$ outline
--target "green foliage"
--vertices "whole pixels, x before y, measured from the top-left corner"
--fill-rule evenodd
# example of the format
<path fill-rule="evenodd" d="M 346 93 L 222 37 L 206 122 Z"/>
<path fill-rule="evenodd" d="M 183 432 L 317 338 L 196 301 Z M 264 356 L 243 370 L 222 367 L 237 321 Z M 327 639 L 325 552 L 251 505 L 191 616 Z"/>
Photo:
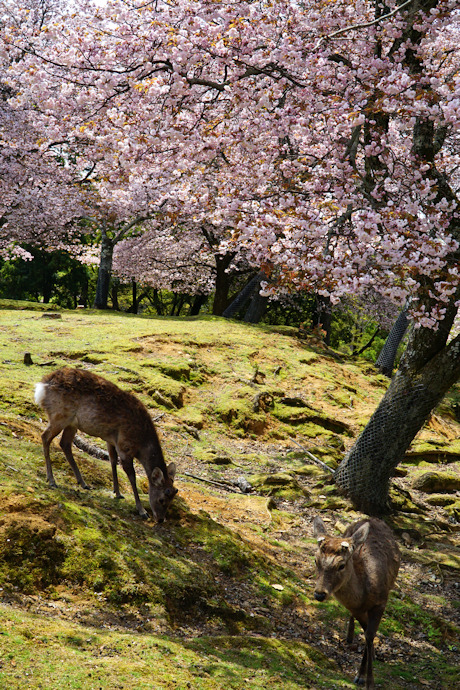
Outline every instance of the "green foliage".
<path fill-rule="evenodd" d="M 387 614 L 382 624 L 382 632 L 389 633 L 403 634 L 416 627 L 427 640 L 434 645 L 441 645 L 446 638 L 456 639 L 460 631 L 456 627 L 444 620 L 442 616 L 433 614 L 429 609 L 429 603 L 435 603 L 437 607 L 442 606 L 443 602 L 442 597 L 438 597 L 438 602 L 428 602 L 436 597 L 422 596 L 423 602 L 415 602 L 409 597 L 392 593 L 387 609 Z"/>
<path fill-rule="evenodd" d="M 311 322 L 315 306 L 315 299 L 313 295 L 301 292 L 292 294 L 280 301 L 276 301 L 270 302 L 266 313 L 262 319 L 262 323 L 266 323 L 272 325 L 286 325 L 299 327 L 301 323 L 306 321 Z"/>
<path fill-rule="evenodd" d="M 88 269 L 66 252 L 61 250 L 45 251 L 36 247 L 26 246 L 24 248 L 33 256 L 32 260 L 27 261 L 20 258 L 9 260 L 0 260 L 0 297 L 9 299 L 42 301 L 46 303 L 53 302 L 65 308 L 75 308 L 80 300 L 88 291 Z"/>
<path fill-rule="evenodd" d="M 334 310 L 331 326 L 331 337 L 330 342 L 331 346 L 347 353 L 352 354 L 365 347 L 362 353 L 363 358 L 367 359 L 368 361 L 375 362 L 385 342 L 388 332 L 383 329 L 379 329 L 376 337 L 374 335 L 378 328 L 378 324 L 373 320 L 369 318 L 363 319 L 361 312 L 350 309 Z"/>

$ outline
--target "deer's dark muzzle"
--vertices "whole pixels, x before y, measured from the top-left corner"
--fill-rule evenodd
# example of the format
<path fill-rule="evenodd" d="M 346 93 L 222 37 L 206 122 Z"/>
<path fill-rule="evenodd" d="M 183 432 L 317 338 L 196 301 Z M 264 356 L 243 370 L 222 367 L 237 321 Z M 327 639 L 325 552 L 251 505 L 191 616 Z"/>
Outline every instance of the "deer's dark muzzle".
<path fill-rule="evenodd" d="M 316 600 L 321 602 L 325 600 L 327 595 L 326 594 L 325 592 L 315 591 L 314 593 L 314 597 Z"/>

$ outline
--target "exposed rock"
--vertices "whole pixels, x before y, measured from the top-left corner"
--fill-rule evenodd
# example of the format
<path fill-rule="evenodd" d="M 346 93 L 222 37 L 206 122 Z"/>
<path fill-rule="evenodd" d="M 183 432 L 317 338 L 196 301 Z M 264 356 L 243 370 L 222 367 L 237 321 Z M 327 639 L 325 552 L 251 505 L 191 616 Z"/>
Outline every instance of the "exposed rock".
<path fill-rule="evenodd" d="M 46 312 L 42 314 L 41 318 L 56 319 L 62 319 L 62 314 L 54 312 Z"/>
<path fill-rule="evenodd" d="M 428 493 L 435 493 L 454 492 L 460 490 L 460 477 L 452 473 L 448 472 L 436 471 L 438 472 L 426 472 L 413 481 L 413 487 L 418 490 Z"/>
<path fill-rule="evenodd" d="M 460 557 L 451 551 L 447 552 L 439 550 L 439 546 L 436 550 L 426 549 L 422 550 L 402 546 L 401 549 L 403 561 L 408 561 L 417 562 L 430 567 L 434 566 L 437 567 L 442 566 L 456 570 L 460 569 Z"/>
<path fill-rule="evenodd" d="M 414 513 L 421 514 L 424 512 L 423 508 L 416 504 L 412 499 L 410 492 L 402 489 L 399 487 L 394 486 L 390 488 L 389 496 L 392 508 L 407 513 Z"/>
<path fill-rule="evenodd" d="M 227 465 L 232 464 L 232 460 L 229 456 L 217 453 L 216 451 L 210 449 L 204 452 L 202 456 L 202 460 L 207 463 L 219 465 Z"/>
<path fill-rule="evenodd" d="M 280 473 L 255 475 L 251 476 L 250 481 L 254 488 L 263 493 L 273 494 L 289 492 L 299 495 L 305 495 L 306 491 L 302 487 L 297 480 L 292 474 L 288 473 L 278 472 Z"/>
<path fill-rule="evenodd" d="M 274 406 L 274 402 L 273 395 L 266 391 L 258 393 L 253 400 L 253 408 L 254 412 L 264 411 L 265 412 Z"/>
<path fill-rule="evenodd" d="M 314 478 L 323 479 L 326 473 L 319 467 L 315 465 L 310 464 L 306 464 L 296 469 L 296 473 L 302 476 Z"/>
<path fill-rule="evenodd" d="M 150 392 L 151 397 L 159 404 L 166 408 L 170 409 L 174 408 L 174 405 L 171 400 L 169 400 L 164 396 L 157 390 L 155 390 Z"/>
<path fill-rule="evenodd" d="M 434 463 L 452 463 L 460 461 L 460 440 L 451 440 L 448 442 L 437 439 L 435 443 L 423 441 L 416 442 L 412 448 L 405 454 L 405 462 L 418 465 L 423 462 Z"/>
<path fill-rule="evenodd" d="M 328 417 L 318 410 L 315 410 L 304 403 L 304 407 L 297 407 L 290 405 L 281 405 L 275 406 L 274 416 L 284 423 L 295 426 L 304 425 L 309 423 L 326 430 L 338 434 L 344 434 L 351 435 L 351 430 L 350 425 L 335 418 Z M 287 407 L 289 411 L 284 410 Z"/>
<path fill-rule="evenodd" d="M 292 407 L 310 407 L 303 398 L 299 397 L 283 397 L 280 401 L 281 404 Z"/>
<path fill-rule="evenodd" d="M 455 496 L 451 494 L 441 494 L 435 493 L 425 498 L 426 503 L 433 506 L 439 506 L 443 507 L 452 504 L 456 502 Z"/>
<path fill-rule="evenodd" d="M 157 365 L 159 370 L 166 376 L 178 381 L 186 381 L 190 380 L 191 368 L 189 364 L 179 363 L 162 363 Z"/>
<path fill-rule="evenodd" d="M 457 499 L 455 502 L 445 507 L 446 512 L 457 524 L 460 523 L 460 500 Z"/>
<path fill-rule="evenodd" d="M 185 388 L 181 387 L 178 391 L 167 391 L 161 392 L 157 389 L 148 392 L 154 400 L 159 404 L 169 409 L 175 408 L 182 408 L 184 404 L 184 398 Z"/>
<path fill-rule="evenodd" d="M 408 472 L 407 468 L 401 467 L 399 466 L 395 468 L 393 474 L 394 477 L 406 477 L 408 473 Z"/>
<path fill-rule="evenodd" d="M 6 567 L 10 582 L 24 591 L 31 592 L 48 587 L 50 584 L 58 582 L 61 576 L 60 569 L 65 558 L 65 546 L 57 535 L 57 526 L 36 515 L 15 513 L 14 514 L 3 517 L 0 526 L 0 556 Z"/>

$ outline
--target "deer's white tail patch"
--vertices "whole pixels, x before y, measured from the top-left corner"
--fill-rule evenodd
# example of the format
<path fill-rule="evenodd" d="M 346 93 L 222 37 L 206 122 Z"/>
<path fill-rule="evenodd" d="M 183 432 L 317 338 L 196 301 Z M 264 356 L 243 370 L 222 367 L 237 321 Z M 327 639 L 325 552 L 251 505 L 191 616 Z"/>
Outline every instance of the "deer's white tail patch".
<path fill-rule="evenodd" d="M 40 382 L 36 384 L 35 389 L 35 400 L 36 404 L 41 405 L 44 399 L 47 385 L 42 382 Z"/>

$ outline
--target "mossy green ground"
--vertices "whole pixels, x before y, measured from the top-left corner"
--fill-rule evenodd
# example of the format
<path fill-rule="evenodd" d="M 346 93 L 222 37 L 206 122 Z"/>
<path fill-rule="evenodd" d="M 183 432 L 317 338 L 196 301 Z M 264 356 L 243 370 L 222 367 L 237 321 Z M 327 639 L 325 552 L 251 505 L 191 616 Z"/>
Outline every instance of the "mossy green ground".
<path fill-rule="evenodd" d="M 8 303 L 0 313 L 0 595 L 0 688 L 63 688 L 350 688 L 361 653 L 343 644 L 346 614 L 335 600 L 318 605 L 312 598 L 314 570 L 311 518 L 317 511 L 337 529 L 359 517 L 336 491 L 329 475 L 310 461 L 304 448 L 334 469 L 372 412 L 388 384 L 368 363 L 344 358 L 314 342 L 300 341 L 293 330 L 251 326 L 215 318 L 155 319 L 105 312 L 59 311 L 60 318 L 51 318 L 41 305 Z M 424 470 L 448 468 L 449 473 L 459 474 L 458 426 L 446 399 L 415 442 L 392 493 L 398 509 L 391 519 L 405 559 L 380 630 L 375 673 L 378 688 L 455 688 L 459 644 L 458 614 L 459 524 L 451 501 L 430 504 L 411 485 Z M 63 365 L 83 366 L 138 394 L 156 419 L 167 459 L 178 462 L 178 495 L 163 526 L 138 518 L 127 478 L 120 476 L 125 501 L 114 501 L 108 464 L 75 450 L 77 460 L 92 491 L 79 490 L 57 443 L 51 451 L 58 489 L 47 488 L 40 436 L 46 422 L 33 400 L 33 387 L 45 373 Z M 256 487 L 249 496 L 238 493 L 233 484 L 242 475 Z M 138 469 L 138 485 L 143 492 L 147 483 Z M 34 365 L 24 365 L 24 353 L 30 352 Z"/>

